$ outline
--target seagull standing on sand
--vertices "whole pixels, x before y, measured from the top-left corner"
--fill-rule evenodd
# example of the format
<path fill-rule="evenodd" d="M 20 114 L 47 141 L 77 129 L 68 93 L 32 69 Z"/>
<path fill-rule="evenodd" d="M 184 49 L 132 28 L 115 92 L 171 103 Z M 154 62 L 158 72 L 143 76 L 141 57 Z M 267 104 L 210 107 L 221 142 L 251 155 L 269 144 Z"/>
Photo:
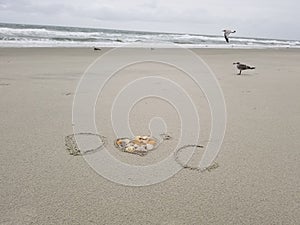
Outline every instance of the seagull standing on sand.
<path fill-rule="evenodd" d="M 231 33 L 235 33 L 236 31 L 227 30 L 223 30 L 224 34 L 224 37 L 227 43 L 229 43 L 229 36 Z"/>
<path fill-rule="evenodd" d="M 235 62 L 237 63 L 233 63 L 233 65 L 237 65 L 237 69 L 240 71 L 238 75 L 241 75 L 241 72 L 244 70 L 252 69 L 250 70 L 255 69 L 255 67 L 247 66 L 249 65 L 242 64 L 239 62 Z"/>

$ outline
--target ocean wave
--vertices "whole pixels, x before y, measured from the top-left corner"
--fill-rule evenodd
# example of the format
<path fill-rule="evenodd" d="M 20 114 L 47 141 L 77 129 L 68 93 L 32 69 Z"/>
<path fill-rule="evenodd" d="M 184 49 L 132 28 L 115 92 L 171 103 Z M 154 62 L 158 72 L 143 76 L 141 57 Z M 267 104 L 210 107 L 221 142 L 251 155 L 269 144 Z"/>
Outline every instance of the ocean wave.
<path fill-rule="evenodd" d="M 11 36 L 30 37 L 32 36 L 37 37 L 52 37 L 50 38 L 57 37 L 97 37 L 101 37 L 101 32 L 92 32 L 88 33 L 84 32 L 76 32 L 62 31 L 58 31 L 48 30 L 44 28 L 34 29 L 24 29 L 6 28 L 0 28 L 0 36 Z"/>
<path fill-rule="evenodd" d="M 154 33 L 146 32 L 112 30 L 101 29 L 68 27 L 43 26 L 12 24 L 0 24 L 0 46 L 17 46 L 38 46 L 42 47 L 57 46 L 93 46 L 95 45 L 112 47 L 124 45 L 132 43 L 148 44 L 163 43 L 172 43 L 187 47 L 210 47 L 214 46 L 231 47 L 236 47 L 236 46 L 249 48 L 260 47 L 300 47 L 300 41 L 284 40 L 239 37 L 231 36 L 231 45 L 225 44 L 223 36 L 219 36 L 191 34 Z"/>

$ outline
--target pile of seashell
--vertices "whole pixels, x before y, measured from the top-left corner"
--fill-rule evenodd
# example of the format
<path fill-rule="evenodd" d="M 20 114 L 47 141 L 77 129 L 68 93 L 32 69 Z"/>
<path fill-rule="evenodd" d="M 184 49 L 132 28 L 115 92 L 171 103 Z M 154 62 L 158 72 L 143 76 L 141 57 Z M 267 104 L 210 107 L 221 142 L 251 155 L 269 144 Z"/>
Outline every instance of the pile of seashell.
<path fill-rule="evenodd" d="M 154 138 L 149 136 L 135 136 L 135 137 L 131 139 L 127 138 L 122 138 L 116 139 L 115 144 L 116 147 L 121 150 L 128 153 L 137 154 L 141 156 L 147 155 L 148 151 L 154 150 L 158 145 L 158 141 Z"/>

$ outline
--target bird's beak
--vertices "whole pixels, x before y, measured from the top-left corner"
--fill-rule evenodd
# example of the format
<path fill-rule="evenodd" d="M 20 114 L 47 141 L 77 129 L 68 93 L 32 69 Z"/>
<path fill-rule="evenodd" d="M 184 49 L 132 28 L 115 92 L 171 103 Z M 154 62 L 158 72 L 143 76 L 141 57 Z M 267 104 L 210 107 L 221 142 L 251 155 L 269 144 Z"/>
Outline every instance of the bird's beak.
<path fill-rule="evenodd" d="M 233 65 L 237 64 L 238 63 L 233 63 Z"/>

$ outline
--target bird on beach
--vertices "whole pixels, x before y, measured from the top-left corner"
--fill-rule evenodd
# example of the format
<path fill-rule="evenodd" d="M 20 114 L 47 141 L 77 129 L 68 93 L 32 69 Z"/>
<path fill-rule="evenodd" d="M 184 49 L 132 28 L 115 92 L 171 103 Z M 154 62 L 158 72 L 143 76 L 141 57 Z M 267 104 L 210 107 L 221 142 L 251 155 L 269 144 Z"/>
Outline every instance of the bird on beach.
<path fill-rule="evenodd" d="M 233 31 L 224 29 L 223 31 L 224 33 L 224 37 L 227 43 L 229 43 L 229 36 L 231 33 L 235 33 L 236 31 L 235 30 Z"/>
<path fill-rule="evenodd" d="M 95 47 L 94 46 L 94 50 L 97 51 L 97 50 L 101 51 L 103 49 Z"/>
<path fill-rule="evenodd" d="M 237 69 L 240 71 L 238 75 L 241 75 L 241 72 L 244 70 L 248 70 L 248 69 L 252 70 L 256 68 L 255 67 L 249 66 L 245 64 L 241 64 L 240 62 L 235 62 L 237 63 L 233 63 L 233 65 L 237 65 Z"/>

